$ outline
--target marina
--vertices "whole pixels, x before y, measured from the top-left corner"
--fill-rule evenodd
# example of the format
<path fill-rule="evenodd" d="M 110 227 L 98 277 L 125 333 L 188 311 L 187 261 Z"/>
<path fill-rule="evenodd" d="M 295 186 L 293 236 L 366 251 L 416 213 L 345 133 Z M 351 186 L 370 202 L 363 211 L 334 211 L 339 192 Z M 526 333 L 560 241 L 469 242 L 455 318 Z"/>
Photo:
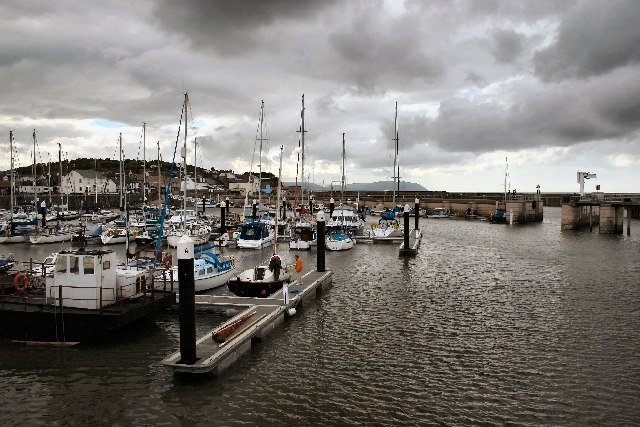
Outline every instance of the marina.
<path fill-rule="evenodd" d="M 334 424 L 378 422 L 415 425 L 420 420 L 440 420 L 447 424 L 508 423 L 545 425 L 634 423 L 640 370 L 636 353 L 638 342 L 636 267 L 640 241 L 634 234 L 620 236 L 560 230 L 561 209 L 548 208 L 542 224 L 510 227 L 475 221 L 418 219 L 423 236 L 417 255 L 398 258 L 398 245 L 359 244 L 352 251 L 325 253 L 332 285 L 320 292 L 310 292 L 292 317 L 283 312 L 263 340 L 257 331 L 263 318 L 247 329 L 243 349 L 207 374 L 190 378 L 179 375 L 162 363 L 179 347 L 179 324 L 176 309 L 163 310 L 99 341 L 83 344 L 72 349 L 23 346 L 0 342 L 0 380 L 5 386 L 0 393 L 3 398 L 26 394 L 39 401 L 55 401 L 60 404 L 39 406 L 19 401 L 6 409 L 0 417 L 4 423 L 17 419 L 29 424 L 64 419 L 72 423 L 235 423 Z M 211 333 L 257 303 L 239 299 L 240 306 L 226 288 L 219 288 L 197 296 L 196 333 L 210 348 L 203 355 L 215 356 Z M 241 266 L 255 265 L 269 257 L 271 250 L 255 251 L 221 248 L 225 256 L 233 255 Z M 296 251 L 304 260 L 306 273 L 315 270 L 316 251 Z M 283 310 L 282 298 L 273 296 L 263 310 Z M 106 396 L 119 403 L 117 412 L 96 403 Z M 51 249 L 38 245 L 31 252 L 35 259 L 44 259 Z M 277 248 L 287 263 L 293 261 L 285 243 Z M 23 259 L 30 254 L 15 246 L 16 258 Z M 223 359 L 213 358 L 207 369 Z M 640 224 L 632 219 L 632 230 Z"/>

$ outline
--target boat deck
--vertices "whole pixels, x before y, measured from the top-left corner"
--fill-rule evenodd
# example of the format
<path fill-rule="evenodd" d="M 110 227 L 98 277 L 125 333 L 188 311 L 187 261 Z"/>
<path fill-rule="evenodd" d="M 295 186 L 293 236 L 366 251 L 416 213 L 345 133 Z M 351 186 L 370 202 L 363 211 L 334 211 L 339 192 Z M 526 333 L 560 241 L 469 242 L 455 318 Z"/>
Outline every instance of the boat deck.
<path fill-rule="evenodd" d="M 316 291 L 332 284 L 332 271 L 320 272 L 311 271 L 305 274 L 302 279 L 302 284 L 297 281 L 290 284 L 288 289 L 289 297 L 288 305 L 284 303 L 282 289 L 267 298 L 250 298 L 230 296 L 196 295 L 196 306 L 206 305 L 225 310 L 234 309 L 241 312 L 220 326 L 226 326 L 245 315 L 249 316 L 224 342 L 220 343 L 213 340 L 213 333 L 221 327 L 218 327 L 208 332 L 196 341 L 196 362 L 192 364 L 181 363 L 181 355 L 179 350 L 160 362 L 168 369 L 178 372 L 197 374 L 204 373 L 219 373 L 230 366 L 251 348 L 252 340 L 263 338 L 276 327 L 283 323 L 285 314 L 290 308 L 294 308 L 304 300 L 315 295 Z"/>

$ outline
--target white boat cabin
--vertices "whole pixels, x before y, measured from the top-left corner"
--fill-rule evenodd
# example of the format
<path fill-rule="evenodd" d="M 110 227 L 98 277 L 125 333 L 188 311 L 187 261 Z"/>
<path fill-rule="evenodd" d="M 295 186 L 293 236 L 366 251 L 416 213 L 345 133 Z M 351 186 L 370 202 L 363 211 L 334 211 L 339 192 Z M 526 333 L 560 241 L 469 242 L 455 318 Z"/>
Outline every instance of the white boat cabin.
<path fill-rule="evenodd" d="M 119 299 L 129 297 L 139 292 L 141 279 L 137 280 L 117 280 L 117 263 L 116 254 L 109 250 L 79 250 L 59 251 L 55 263 L 55 270 L 52 276 L 46 278 L 46 289 L 48 301 L 52 304 L 60 305 L 61 297 L 63 307 L 70 307 L 96 310 L 114 303 Z"/>

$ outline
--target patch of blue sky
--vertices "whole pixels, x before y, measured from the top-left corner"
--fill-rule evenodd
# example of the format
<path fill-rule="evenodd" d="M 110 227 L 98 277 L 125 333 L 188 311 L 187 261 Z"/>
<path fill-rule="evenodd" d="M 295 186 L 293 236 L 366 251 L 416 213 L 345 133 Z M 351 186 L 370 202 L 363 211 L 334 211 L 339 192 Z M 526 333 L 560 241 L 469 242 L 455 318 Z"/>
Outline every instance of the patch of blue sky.
<path fill-rule="evenodd" d="M 93 125 L 106 128 L 117 128 L 126 127 L 126 124 L 119 122 L 112 121 L 105 119 L 95 119 L 91 121 Z"/>

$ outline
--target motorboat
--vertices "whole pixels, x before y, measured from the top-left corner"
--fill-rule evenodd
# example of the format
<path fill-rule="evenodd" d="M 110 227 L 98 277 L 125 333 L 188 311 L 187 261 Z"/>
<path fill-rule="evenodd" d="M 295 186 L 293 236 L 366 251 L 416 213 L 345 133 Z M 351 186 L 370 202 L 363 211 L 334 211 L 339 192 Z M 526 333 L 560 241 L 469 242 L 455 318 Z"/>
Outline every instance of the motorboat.
<path fill-rule="evenodd" d="M 261 249 L 273 245 L 274 239 L 272 227 L 263 222 L 257 221 L 255 222 L 250 222 L 242 225 L 240 233 L 237 239 L 237 247 L 243 249 Z"/>
<path fill-rule="evenodd" d="M 235 258 L 231 256 L 223 256 L 216 249 L 217 245 L 211 245 L 200 248 L 195 248 L 194 271 L 194 277 L 195 291 L 199 292 L 217 288 L 228 283 L 231 278 L 237 273 L 237 266 Z M 176 265 L 167 270 L 162 273 L 161 280 L 178 282 L 178 266 Z"/>
<path fill-rule="evenodd" d="M 334 251 L 339 251 L 348 250 L 354 247 L 356 241 L 349 230 L 341 229 L 332 229 L 329 233 L 326 239 L 325 245 L 327 250 Z"/>

